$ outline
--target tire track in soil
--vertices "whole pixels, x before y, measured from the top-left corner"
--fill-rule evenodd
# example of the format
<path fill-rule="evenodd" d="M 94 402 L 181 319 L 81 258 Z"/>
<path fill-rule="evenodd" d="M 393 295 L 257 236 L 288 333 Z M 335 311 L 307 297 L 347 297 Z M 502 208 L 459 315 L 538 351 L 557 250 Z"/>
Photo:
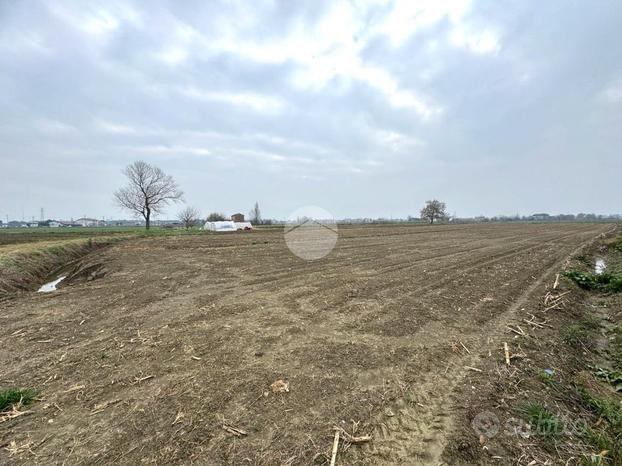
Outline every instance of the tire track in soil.
<path fill-rule="evenodd" d="M 415 407 L 403 401 L 395 406 L 396 415 L 379 424 L 374 433 L 375 442 L 364 452 L 377 458 L 381 464 L 412 464 L 413 459 L 424 464 L 434 464 L 439 459 L 444 447 L 444 440 L 451 425 L 451 412 L 454 401 L 453 395 L 457 386 L 461 383 L 468 371 L 462 368 L 466 365 L 476 364 L 477 359 L 475 355 L 470 358 L 459 356 L 453 356 L 447 366 L 451 368 L 450 376 L 439 377 L 428 374 L 422 374 L 422 380 L 429 380 L 419 388 Z M 445 273 L 459 270 L 462 275 L 514 257 L 545 250 L 551 243 L 560 242 L 586 233 L 576 231 L 575 233 L 547 240 L 528 247 L 518 246 L 508 251 L 500 252 L 491 258 L 488 255 L 469 262 L 469 267 L 465 268 L 463 263 L 454 263 L 448 267 L 440 269 L 436 273 Z M 294 292 L 288 301 L 295 301 L 298 309 L 307 308 L 307 312 L 315 307 L 302 302 L 316 294 L 313 290 L 305 290 L 302 294 Z M 409 291 L 409 295 L 418 293 L 429 292 L 433 289 L 442 289 L 448 284 L 454 281 L 455 277 L 447 276 L 444 280 Z M 515 300 L 511 309 L 515 309 L 528 298 L 541 282 L 545 272 L 537 282 L 531 284 L 527 290 Z M 305 323 L 312 334 L 329 336 L 329 330 Z M 443 394 L 439 396 L 437 387 L 443 387 Z M 433 261 L 438 258 L 428 258 L 421 262 Z M 464 253 L 460 251 L 447 256 L 453 256 Z M 291 277 L 292 281 L 300 280 L 298 276 Z M 431 395 L 426 392 L 426 386 L 430 388 Z M 279 299 L 285 298 L 281 292 Z M 278 283 L 282 286 L 282 280 Z"/>
<path fill-rule="evenodd" d="M 396 415 L 383 422 L 379 421 L 373 431 L 373 441 L 359 450 L 361 458 L 368 456 L 374 457 L 372 464 L 383 465 L 443 465 L 442 456 L 454 422 L 452 413 L 460 409 L 458 388 L 462 386 L 470 370 L 466 367 L 476 367 L 478 362 L 489 349 L 497 351 L 506 335 L 504 329 L 520 309 L 527 304 L 537 290 L 543 286 L 567 259 L 582 249 L 589 240 L 583 242 L 549 266 L 515 299 L 506 311 L 485 325 L 471 341 L 479 340 L 479 344 L 470 346 L 481 350 L 466 355 L 453 353 L 449 359 L 445 372 L 440 375 L 435 371 L 420 375 L 420 379 L 424 381 L 417 389 L 417 401 L 410 403 L 401 398 L 392 408 Z M 585 234 L 581 232 L 563 238 Z M 354 457 L 359 457 L 355 452 Z"/>
<path fill-rule="evenodd" d="M 505 261 L 511 258 L 542 249 L 551 245 L 556 240 L 552 239 L 526 248 L 521 246 L 516 247 L 508 251 L 501 251 L 494 255 L 484 255 L 473 260 L 462 262 L 454 262 L 445 267 L 434 270 L 434 274 L 444 274 L 445 278 L 438 280 L 430 280 L 430 283 L 407 290 L 400 289 L 400 300 L 414 295 L 424 297 L 434 290 L 442 290 L 449 284 L 455 282 L 456 278 L 448 273 L 459 270 L 462 275 L 474 272 L 482 268 Z M 373 296 L 385 300 L 391 296 L 391 291 L 404 287 L 404 283 L 394 280 L 389 277 L 383 276 L 383 283 L 376 285 L 368 285 L 354 296 L 363 299 Z M 300 309 L 300 301 L 313 297 L 317 294 L 314 290 L 294 290 L 279 298 Z M 426 263 L 438 263 L 438 257 L 434 257 L 417 261 L 416 267 Z M 352 298 L 347 296 L 343 299 L 328 303 L 328 307 L 333 307 Z M 574 233 L 557 239 L 564 240 L 583 233 Z M 462 251 L 440 257 L 445 260 L 463 252 Z M 299 281 L 299 277 L 292 277 L 292 282 Z"/>
<path fill-rule="evenodd" d="M 495 263 L 494 259 L 502 260 L 505 255 L 513 253 L 519 254 L 523 249 L 521 245 L 525 243 L 533 243 L 534 239 L 528 238 L 524 240 L 524 235 L 514 235 L 504 238 L 506 244 L 496 245 L 485 245 L 480 248 L 469 249 L 468 245 L 480 241 L 486 242 L 495 239 L 491 237 L 480 238 L 464 243 L 461 249 L 447 254 L 434 255 L 434 251 L 447 248 L 438 247 L 431 250 L 433 255 L 414 260 L 406 254 L 402 255 L 403 259 L 398 263 L 383 267 L 392 267 L 396 270 L 386 270 L 382 267 L 373 267 L 373 274 L 367 278 L 377 280 L 380 276 L 383 282 L 390 282 L 386 284 L 378 284 L 375 289 L 369 288 L 365 292 L 375 294 L 383 291 L 387 292 L 403 285 L 399 280 L 392 280 L 390 274 L 396 275 L 428 263 L 433 264 L 461 255 L 469 259 L 475 251 L 481 250 L 482 257 L 474 261 L 456 262 L 450 267 L 435 269 L 435 273 L 445 272 L 464 267 L 473 267 L 484 261 L 491 261 L 490 264 Z M 266 285 L 273 285 L 277 289 L 271 290 L 277 293 L 290 285 L 294 285 L 300 282 L 300 275 L 304 274 L 311 277 L 314 273 L 326 272 L 324 264 L 320 261 L 313 263 L 294 261 L 293 267 L 286 271 L 268 269 L 263 273 L 252 270 L 250 275 L 257 278 L 242 281 L 242 286 L 236 283 L 229 286 L 225 285 L 227 291 L 240 297 L 251 294 L 257 291 L 265 291 Z M 338 272 L 368 262 L 375 263 L 381 258 L 376 256 L 368 257 L 359 256 L 359 260 L 354 261 L 350 258 L 334 258 L 330 263 L 330 272 L 336 275 L 333 279 L 336 285 L 340 285 L 345 274 Z M 540 237 L 538 243 L 528 248 L 530 250 L 554 242 L 564 240 L 579 234 L 585 234 L 585 231 L 575 232 L 560 238 L 557 231 L 546 231 L 547 238 Z M 515 238 L 523 238 L 513 250 L 509 252 L 502 251 L 508 242 Z M 501 249 L 500 255 L 489 256 L 483 252 L 489 249 L 497 250 Z M 308 292 L 302 291 L 299 297 L 303 298 L 308 296 Z M 292 289 L 288 298 L 295 296 L 296 290 Z M 360 249 L 361 245 L 357 244 L 347 246 Z M 420 235 L 422 232 L 408 234 L 408 236 Z M 324 284 L 328 284 L 321 276 L 319 280 Z M 407 244 L 404 248 L 408 252 L 411 245 Z M 365 249 L 370 246 L 365 243 Z M 330 303 L 334 305 L 340 303 Z"/>
<path fill-rule="evenodd" d="M 349 257 L 340 257 L 347 249 L 356 252 L 360 252 L 361 248 L 370 249 L 376 246 L 386 246 L 386 242 L 378 242 L 370 243 L 360 241 L 358 237 L 346 238 L 358 242 L 354 244 L 347 243 L 336 251 L 339 255 L 332 258 L 330 265 L 331 269 L 349 268 L 355 265 L 359 266 L 366 263 L 374 264 L 373 270 L 374 274 L 380 276 L 385 272 L 389 272 L 391 267 L 410 266 L 416 267 L 422 262 L 436 262 L 440 259 L 444 259 L 461 254 L 467 256 L 480 249 L 497 249 L 504 248 L 504 245 L 487 244 L 474 248 L 469 245 L 473 243 L 482 242 L 487 243 L 496 238 L 492 236 L 469 240 L 461 244 L 459 250 L 446 254 L 435 254 L 452 246 L 450 239 L 446 240 L 449 245 L 423 249 L 428 256 L 413 261 L 407 253 L 412 252 L 413 244 L 407 243 L 398 251 L 404 251 L 399 262 L 379 267 L 375 265 L 379 260 L 386 260 L 387 256 L 377 254 L 370 257 L 359 254 L 355 258 Z M 325 264 L 320 261 L 316 263 L 305 262 L 295 259 L 291 265 L 295 266 L 286 271 L 269 269 L 262 271 L 253 271 L 256 278 L 248 280 L 243 284 L 247 286 L 278 282 L 280 286 L 296 282 L 299 278 L 297 273 L 314 273 L 325 269 Z M 532 239 L 525 239 L 523 235 L 514 235 L 503 238 L 507 241 L 514 241 L 514 239 L 521 239 L 520 243 L 532 243 Z M 423 232 L 407 235 L 412 236 L 423 234 Z M 556 239 L 555 232 L 551 232 L 550 235 Z"/>
<path fill-rule="evenodd" d="M 407 259 L 402 262 L 400 266 L 393 264 L 394 270 L 381 273 L 374 269 L 374 275 L 368 279 L 376 279 L 379 275 L 385 283 L 378 285 L 365 287 L 365 293 L 374 295 L 402 285 L 391 278 L 391 274 L 398 274 L 409 268 L 419 267 L 423 264 L 438 264 L 439 260 L 447 260 L 457 256 L 463 256 L 471 260 L 470 250 L 466 249 L 442 255 L 427 257 L 415 260 Z M 523 247 L 518 247 L 508 252 L 500 252 L 491 259 L 489 255 L 483 254 L 478 259 L 461 262 L 456 262 L 446 267 L 435 269 L 434 273 L 446 272 L 458 269 L 471 270 L 482 264 L 487 265 L 503 260 L 509 255 L 515 255 L 525 251 Z M 283 288 L 300 282 L 301 275 L 291 271 L 278 276 L 264 280 L 256 280 L 244 283 L 242 294 L 249 294 L 259 290 L 261 285 L 273 283 L 279 287 L 273 291 L 277 292 Z M 343 276 L 337 270 L 349 268 L 353 265 L 349 262 L 331 265 L 331 273 L 338 274 L 332 280 L 338 286 L 343 280 Z M 317 293 L 313 292 L 303 291 L 298 294 L 295 289 L 288 293 L 290 298 L 306 298 Z M 499 250 L 500 246 L 481 246 L 482 250 L 494 248 Z M 307 271 L 308 275 L 321 271 L 321 267 L 319 270 Z M 542 246 L 542 244 L 537 244 L 528 249 L 529 250 Z M 330 285 L 330 280 L 324 280 L 323 284 Z M 235 288 L 233 286 L 230 291 L 234 292 Z M 423 291 L 417 288 L 414 292 Z M 469 269 L 463 269 L 466 265 Z"/>

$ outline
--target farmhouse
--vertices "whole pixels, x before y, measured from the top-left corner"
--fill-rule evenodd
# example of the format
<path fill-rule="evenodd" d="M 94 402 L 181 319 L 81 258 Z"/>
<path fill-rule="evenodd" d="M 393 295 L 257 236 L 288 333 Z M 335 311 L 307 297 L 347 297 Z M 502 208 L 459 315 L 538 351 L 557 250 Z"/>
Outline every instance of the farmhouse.
<path fill-rule="evenodd" d="M 245 215 L 240 213 L 236 213 L 231 215 L 231 221 L 236 222 L 243 222 L 245 221 L 244 216 Z"/>

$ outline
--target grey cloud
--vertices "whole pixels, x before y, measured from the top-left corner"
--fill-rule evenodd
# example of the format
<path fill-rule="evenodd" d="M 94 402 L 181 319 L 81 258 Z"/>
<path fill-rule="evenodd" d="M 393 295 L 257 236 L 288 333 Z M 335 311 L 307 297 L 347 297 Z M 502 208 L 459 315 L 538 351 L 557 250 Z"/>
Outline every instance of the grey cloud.
<path fill-rule="evenodd" d="M 121 216 L 111 201 L 111 192 L 123 182 L 119 170 L 138 157 L 159 165 L 183 184 L 188 202 L 204 210 L 245 211 L 257 199 L 268 216 L 283 217 L 302 204 L 324 205 L 338 216 L 403 216 L 416 213 L 427 197 L 442 197 L 458 215 L 530 213 L 534 210 L 619 212 L 622 96 L 622 45 L 616 39 L 622 19 L 622 7 L 615 1 L 592 3 L 475 1 L 461 13 L 457 7 L 439 11 L 436 1 L 399 31 L 395 2 L 259 2 L 251 8 L 240 2 L 30 2 L 4 2 L 0 7 L 0 85 L 0 172 L 0 215 L 36 215 L 42 205 L 52 217 Z"/>

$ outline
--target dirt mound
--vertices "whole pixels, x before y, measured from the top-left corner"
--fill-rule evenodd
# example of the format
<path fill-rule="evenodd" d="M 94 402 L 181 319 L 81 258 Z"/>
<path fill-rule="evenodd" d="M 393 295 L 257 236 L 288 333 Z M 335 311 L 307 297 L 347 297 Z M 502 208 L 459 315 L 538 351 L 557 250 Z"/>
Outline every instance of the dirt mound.
<path fill-rule="evenodd" d="M 76 283 L 87 282 L 103 278 L 109 272 L 104 263 L 97 261 L 89 261 L 87 257 L 86 260 L 80 260 L 72 269 L 65 280 L 65 283 Z"/>

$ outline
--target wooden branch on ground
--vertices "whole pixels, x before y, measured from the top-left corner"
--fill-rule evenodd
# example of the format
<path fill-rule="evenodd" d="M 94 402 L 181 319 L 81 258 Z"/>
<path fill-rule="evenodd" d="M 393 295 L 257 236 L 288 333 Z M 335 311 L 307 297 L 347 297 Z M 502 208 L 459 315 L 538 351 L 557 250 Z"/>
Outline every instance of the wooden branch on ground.
<path fill-rule="evenodd" d="M 510 357 L 508 344 L 505 341 L 504 343 L 504 349 L 505 359 L 506 365 L 510 366 Z"/>
<path fill-rule="evenodd" d="M 548 291 L 544 297 L 544 302 L 545 306 L 552 302 L 556 301 L 560 299 L 570 293 L 571 292 L 570 290 L 560 294 L 556 294 L 549 292 Z"/>
<path fill-rule="evenodd" d="M 536 317 L 535 315 L 530 313 L 531 318 L 529 319 L 531 320 L 523 319 L 523 321 L 535 327 L 542 328 L 546 327 L 553 328 L 548 322 L 546 319 L 540 322 L 536 322 Z"/>
<path fill-rule="evenodd" d="M 3 412 L 0 416 L 0 423 L 2 423 L 10 420 L 20 416 L 32 414 L 32 411 L 19 411 L 19 409 L 15 406 L 13 406 L 11 411 L 5 412 Z"/>
<path fill-rule="evenodd" d="M 141 377 L 135 377 L 135 380 L 129 384 L 133 385 L 138 384 L 139 384 L 144 381 L 149 380 L 155 377 L 154 375 L 147 375 L 149 376 Z"/>
<path fill-rule="evenodd" d="M 563 301 L 560 299 L 553 304 L 544 309 L 543 312 L 558 308 L 559 306 L 563 304 Z"/>
<path fill-rule="evenodd" d="M 480 372 L 481 374 L 482 370 L 474 367 L 468 366 L 464 366 L 464 368 L 470 370 L 478 372 Z"/>
<path fill-rule="evenodd" d="M 372 440 L 372 435 L 354 436 L 350 434 L 342 428 L 338 427 L 334 427 L 334 429 L 340 431 L 343 435 L 345 438 L 347 442 L 354 444 L 363 443 L 368 442 Z"/>
<path fill-rule="evenodd" d="M 224 430 L 236 436 L 236 437 L 245 436 L 247 435 L 247 432 L 241 429 L 225 424 L 223 424 L 222 427 Z"/>
<path fill-rule="evenodd" d="M 332 454 L 330 464 L 330 466 L 335 466 L 338 448 L 339 442 L 340 430 L 335 430 L 334 440 L 333 443 Z"/>
<path fill-rule="evenodd" d="M 517 325 L 517 329 L 514 328 L 509 325 L 505 326 L 511 331 L 516 334 L 520 336 L 524 336 L 525 334 L 524 330 Z"/>

